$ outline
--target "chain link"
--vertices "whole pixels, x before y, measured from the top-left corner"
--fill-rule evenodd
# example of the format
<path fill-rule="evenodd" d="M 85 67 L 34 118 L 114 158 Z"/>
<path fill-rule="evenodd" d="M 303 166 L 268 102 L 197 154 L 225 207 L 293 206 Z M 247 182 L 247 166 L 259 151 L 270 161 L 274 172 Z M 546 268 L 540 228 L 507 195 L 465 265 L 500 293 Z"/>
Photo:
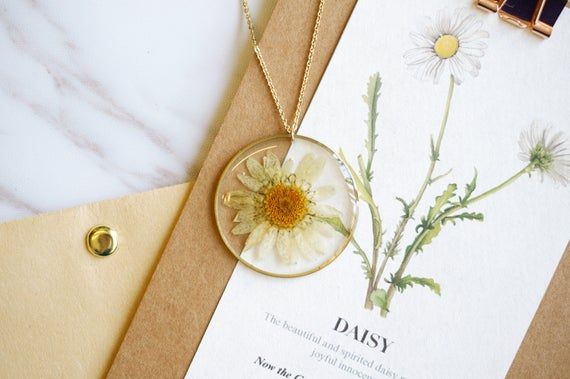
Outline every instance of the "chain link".
<path fill-rule="evenodd" d="M 268 69 L 262 54 L 255 35 L 254 27 L 247 0 L 242 0 L 242 7 L 248 26 L 254 51 L 258 60 L 282 122 L 286 130 L 293 138 L 299 126 L 298 125 L 305 93 L 306 86 L 308 81 L 309 75 L 319 31 L 322 13 L 325 0 L 320 0 L 318 11 L 315 22 L 311 43 L 307 57 L 305 69 L 297 103 L 292 123 L 288 122 L 276 92 L 275 87 L 269 74 Z"/>

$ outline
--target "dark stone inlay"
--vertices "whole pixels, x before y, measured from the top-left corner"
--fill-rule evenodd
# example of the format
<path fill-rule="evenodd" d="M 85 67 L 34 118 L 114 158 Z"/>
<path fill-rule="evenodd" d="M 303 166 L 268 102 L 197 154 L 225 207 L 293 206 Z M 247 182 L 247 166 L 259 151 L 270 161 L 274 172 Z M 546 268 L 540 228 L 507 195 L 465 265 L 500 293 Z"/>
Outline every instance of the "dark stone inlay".
<path fill-rule="evenodd" d="M 553 27 L 558 18 L 566 5 L 567 0 L 546 0 L 543 10 L 538 21 L 545 23 Z"/>
<path fill-rule="evenodd" d="M 527 22 L 531 22 L 536 9 L 538 4 L 538 0 L 506 0 L 501 7 L 501 11 L 515 17 Z"/>

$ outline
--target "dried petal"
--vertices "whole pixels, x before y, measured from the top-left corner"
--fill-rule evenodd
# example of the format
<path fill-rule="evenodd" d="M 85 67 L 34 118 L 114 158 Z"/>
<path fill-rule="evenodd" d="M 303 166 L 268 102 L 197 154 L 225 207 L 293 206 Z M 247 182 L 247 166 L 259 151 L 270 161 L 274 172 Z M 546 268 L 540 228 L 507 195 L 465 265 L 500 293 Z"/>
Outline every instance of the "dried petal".
<path fill-rule="evenodd" d="M 325 160 L 321 158 L 316 158 L 314 154 L 310 153 L 304 155 L 297 167 L 295 174 L 300 180 L 304 180 L 308 182 L 312 182 L 319 177 L 325 164 Z"/>
<path fill-rule="evenodd" d="M 261 182 L 265 182 L 268 178 L 262 165 L 256 160 L 252 158 L 248 158 L 246 162 L 246 165 L 252 177 L 256 179 Z"/>
<path fill-rule="evenodd" d="M 249 234 L 248 239 L 247 239 L 243 250 L 245 251 L 259 244 L 264 238 L 270 226 L 268 222 L 264 222 L 260 224 Z"/>
<path fill-rule="evenodd" d="M 263 186 L 263 183 L 256 179 L 244 173 L 240 173 L 239 175 L 238 173 L 238 179 L 249 189 L 255 192 L 259 191 Z"/>

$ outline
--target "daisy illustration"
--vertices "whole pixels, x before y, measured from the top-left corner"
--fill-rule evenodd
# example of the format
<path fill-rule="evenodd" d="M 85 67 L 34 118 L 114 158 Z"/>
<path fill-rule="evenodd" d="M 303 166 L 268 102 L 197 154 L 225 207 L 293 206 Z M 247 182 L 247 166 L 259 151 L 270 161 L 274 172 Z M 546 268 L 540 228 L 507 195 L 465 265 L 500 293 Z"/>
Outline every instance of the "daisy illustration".
<path fill-rule="evenodd" d="M 467 73 L 476 78 L 481 67 L 480 58 L 484 56 L 484 52 L 488 45 L 482 40 L 489 37 L 488 31 L 482 30 L 482 22 L 473 15 L 465 15 L 463 11 L 458 9 L 451 16 L 446 10 L 438 11 L 435 20 L 429 19 L 429 24 L 420 32 L 411 33 L 410 36 L 415 47 L 407 51 L 404 55 L 404 59 L 409 69 L 413 71 L 415 76 L 421 80 L 430 79 L 437 83 L 443 72 L 448 70 L 458 85 L 463 81 Z"/>
<path fill-rule="evenodd" d="M 570 151 L 565 145 L 565 139 L 562 132 L 553 133 L 550 126 L 544 126 L 538 122 L 534 122 L 528 130 L 522 132 L 520 136 L 519 143 L 521 151 L 519 155 L 521 159 L 529 164 L 530 171 L 536 171 L 540 173 L 541 181 L 547 176 L 556 183 L 565 186 L 570 182 Z"/>
<path fill-rule="evenodd" d="M 330 236 L 335 230 L 331 220 L 338 220 L 339 211 L 321 202 L 334 194 L 334 187 L 325 185 L 315 189 L 313 184 L 320 176 L 325 163 L 324 159 L 317 158 L 311 153 L 304 155 L 294 171 L 292 159 L 286 160 L 282 165 L 274 154 L 270 153 L 263 157 L 263 165 L 251 157 L 246 162 L 248 173 L 239 173 L 238 178 L 247 189 L 228 192 L 223 197 L 224 204 L 238 211 L 233 221 L 238 224 L 231 230 L 234 235 L 248 235 L 243 251 L 254 248 L 259 258 L 268 251 L 275 251 L 279 259 L 288 264 L 294 264 L 300 255 L 308 259 L 315 253 L 323 253 L 322 237 Z"/>

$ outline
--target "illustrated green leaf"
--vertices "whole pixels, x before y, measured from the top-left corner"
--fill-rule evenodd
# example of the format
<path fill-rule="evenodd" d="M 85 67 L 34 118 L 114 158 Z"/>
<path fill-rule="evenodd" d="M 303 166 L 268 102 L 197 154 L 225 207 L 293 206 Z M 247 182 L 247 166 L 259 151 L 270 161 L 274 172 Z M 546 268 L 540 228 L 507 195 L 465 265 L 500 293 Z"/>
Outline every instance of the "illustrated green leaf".
<path fill-rule="evenodd" d="M 434 220 L 444 205 L 445 205 L 455 196 L 455 192 L 457 189 L 457 185 L 454 183 L 450 183 L 447 187 L 445 191 L 439 196 L 436 197 L 435 204 L 430 208 L 427 216 L 427 220 L 430 221 Z"/>
<path fill-rule="evenodd" d="M 388 311 L 387 292 L 383 289 L 375 289 L 370 295 L 370 299 L 375 306 L 380 308 L 381 310 Z"/>
<path fill-rule="evenodd" d="M 382 84 L 379 73 L 375 73 L 370 76 L 367 87 L 367 93 L 363 96 L 363 100 L 368 104 L 368 117 L 366 121 L 367 131 L 367 138 L 365 144 L 368 154 L 368 161 L 365 175 L 368 181 L 372 181 L 373 173 L 371 169 L 374 156 L 376 152 L 376 141 L 377 137 L 376 128 L 376 123 L 378 115 L 377 106 L 378 108 L 378 100 L 380 96 L 380 91 Z"/>
<path fill-rule="evenodd" d="M 440 233 L 441 232 L 442 224 L 441 222 L 436 222 L 435 224 L 428 228 L 421 241 L 416 249 L 416 252 L 422 250 L 425 246 L 430 244 Z"/>
<path fill-rule="evenodd" d="M 349 230 L 345 227 L 341 220 L 338 216 L 326 217 L 322 217 L 322 216 L 317 219 L 329 225 L 336 231 L 342 234 L 346 237 L 350 235 L 350 234 Z"/>
<path fill-rule="evenodd" d="M 463 221 L 467 220 L 478 221 L 484 221 L 484 216 L 482 213 L 476 212 L 465 212 L 460 214 L 452 216 L 444 217 L 441 222 L 443 224 L 447 223 L 445 222 L 450 222 L 454 225 L 455 225 L 457 220 Z"/>
<path fill-rule="evenodd" d="M 365 279 L 370 279 L 372 276 L 371 268 L 368 259 L 364 253 L 358 250 L 354 250 L 353 253 L 360 256 L 361 258 L 361 269 L 362 269 L 364 273 Z"/>
<path fill-rule="evenodd" d="M 409 275 L 403 277 L 398 279 L 392 274 L 389 283 L 391 283 L 396 287 L 399 292 L 403 292 L 407 287 L 412 287 L 416 284 L 428 288 L 438 295 L 441 295 L 440 285 L 434 281 L 434 279 L 430 278 L 416 277 Z"/>
<path fill-rule="evenodd" d="M 366 188 L 368 193 L 371 193 L 371 187 L 368 175 L 368 170 L 364 162 L 362 155 L 358 155 L 357 159 L 360 172 L 363 184 Z"/>
<path fill-rule="evenodd" d="M 396 197 L 396 200 L 400 202 L 402 204 L 403 208 L 403 214 L 402 218 L 410 218 L 411 214 L 411 208 L 413 204 L 413 200 L 409 203 L 407 203 L 404 199 L 400 197 Z"/>
<path fill-rule="evenodd" d="M 435 145 L 433 138 L 433 136 L 431 136 L 430 139 L 430 160 L 434 162 L 438 161 L 439 159 L 439 152 L 436 150 Z"/>
<path fill-rule="evenodd" d="M 457 185 L 454 183 L 448 185 L 445 191 L 441 195 L 437 196 L 434 205 L 429 210 L 427 216 L 421 218 L 420 224 L 416 226 L 416 231 L 419 235 L 413 244 L 409 245 L 406 249 L 406 253 L 422 251 L 425 246 L 429 244 L 438 236 L 441 231 L 442 225 L 441 220 L 436 219 L 440 212 L 445 205 L 450 203 L 450 200 L 456 195 Z"/>
<path fill-rule="evenodd" d="M 346 165 L 351 173 L 357 190 L 360 196 L 360 198 L 368 204 L 374 206 L 374 203 L 371 195 L 356 171 L 355 171 L 346 158 L 341 148 L 338 154 L 342 160 Z"/>
<path fill-rule="evenodd" d="M 394 245 L 392 241 L 388 241 L 390 242 L 387 242 L 385 248 L 383 252 L 383 254 L 388 256 L 388 258 L 392 258 L 393 259 L 400 251 L 397 243 Z M 399 239 L 398 241 L 395 242 L 399 242 Z"/>
<path fill-rule="evenodd" d="M 474 176 L 471 182 L 465 185 L 465 192 L 463 197 L 459 197 L 459 201 L 462 206 L 466 206 L 468 200 L 475 190 L 477 186 L 477 181 L 478 173 L 476 169 L 475 168 Z"/>
<path fill-rule="evenodd" d="M 382 224 L 380 214 L 377 206 L 374 202 L 367 180 L 360 177 L 351 165 L 346 158 L 342 149 L 339 150 L 339 155 L 341 159 L 346 165 L 348 167 L 361 200 L 368 204 L 371 214 L 373 224 L 374 236 L 374 242 L 375 240 L 374 248 L 378 249 L 382 242 Z"/>

